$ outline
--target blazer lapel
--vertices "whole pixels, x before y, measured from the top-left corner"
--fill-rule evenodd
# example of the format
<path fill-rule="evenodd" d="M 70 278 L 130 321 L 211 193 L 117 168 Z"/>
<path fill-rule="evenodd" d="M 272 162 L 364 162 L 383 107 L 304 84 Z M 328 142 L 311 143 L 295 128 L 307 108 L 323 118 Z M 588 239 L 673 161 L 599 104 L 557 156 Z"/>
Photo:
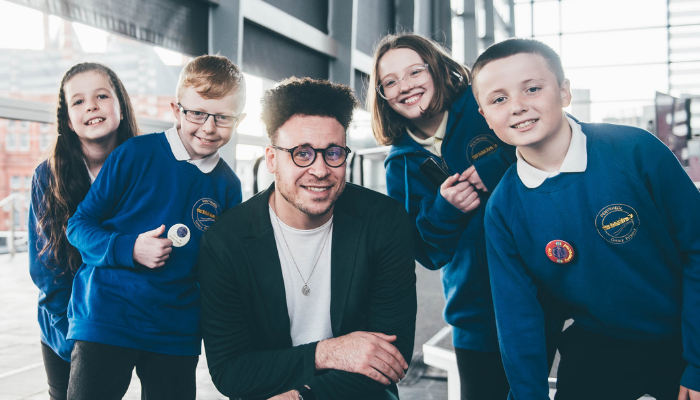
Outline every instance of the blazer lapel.
<path fill-rule="evenodd" d="M 246 251 L 251 264 L 250 267 L 257 283 L 257 291 L 261 293 L 262 305 L 267 315 L 270 329 L 275 333 L 275 337 L 280 338 L 287 347 L 291 347 L 290 324 L 287 306 L 285 289 L 278 252 L 268 209 L 268 200 L 270 192 L 274 188 L 274 184 L 269 189 L 258 195 L 256 199 L 251 199 L 256 203 L 251 206 L 251 211 L 246 239 Z"/>
<path fill-rule="evenodd" d="M 353 278 L 359 242 L 363 224 L 363 220 L 346 213 L 340 203 L 344 203 L 339 199 L 334 210 L 334 220 L 331 261 L 331 305 L 330 309 L 332 330 L 335 338 L 342 335 L 341 330 L 346 301 L 349 294 Z"/>

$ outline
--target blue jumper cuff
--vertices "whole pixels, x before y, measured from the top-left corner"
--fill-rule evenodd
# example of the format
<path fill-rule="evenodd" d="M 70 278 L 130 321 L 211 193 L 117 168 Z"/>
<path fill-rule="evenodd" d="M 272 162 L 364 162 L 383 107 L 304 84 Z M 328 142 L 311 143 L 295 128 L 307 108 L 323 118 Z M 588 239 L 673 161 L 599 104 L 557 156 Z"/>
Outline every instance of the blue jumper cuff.
<path fill-rule="evenodd" d="M 134 268 L 135 267 L 133 259 L 133 251 L 136 239 L 137 239 L 138 235 L 120 235 L 115 239 L 114 246 L 114 258 L 116 265 L 114 266 L 130 267 Z"/>
<path fill-rule="evenodd" d="M 689 364 L 686 368 L 682 376 L 680 383 L 683 386 L 689 389 L 696 391 L 700 391 L 700 369 Z"/>

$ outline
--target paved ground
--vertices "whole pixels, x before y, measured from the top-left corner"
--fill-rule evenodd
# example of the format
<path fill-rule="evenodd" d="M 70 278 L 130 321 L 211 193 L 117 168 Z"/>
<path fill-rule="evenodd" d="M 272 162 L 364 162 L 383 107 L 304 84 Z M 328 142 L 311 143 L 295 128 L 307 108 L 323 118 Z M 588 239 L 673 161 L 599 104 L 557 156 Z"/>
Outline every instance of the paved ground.
<path fill-rule="evenodd" d="M 45 372 L 43 368 L 40 346 L 40 335 L 36 315 L 37 290 L 29 278 L 27 253 L 20 253 L 12 259 L 7 255 L 0 255 L 0 400 L 44 400 L 48 398 Z M 422 361 L 422 345 L 445 326 L 441 314 L 444 304 L 439 273 L 418 267 L 417 271 L 418 310 L 414 361 L 409 372 L 410 379 L 405 379 L 399 387 L 401 400 L 447 400 L 446 373 L 432 368 L 426 368 Z M 212 384 L 206 365 L 206 359 L 202 355 L 197 371 L 197 400 L 214 400 L 225 399 Z M 140 400 L 140 387 L 135 374 L 125 400 Z M 449 337 L 438 343 L 441 347 L 452 348 Z M 654 400 L 646 396 L 644 400 Z M 555 393 L 551 390 L 550 397 Z"/>

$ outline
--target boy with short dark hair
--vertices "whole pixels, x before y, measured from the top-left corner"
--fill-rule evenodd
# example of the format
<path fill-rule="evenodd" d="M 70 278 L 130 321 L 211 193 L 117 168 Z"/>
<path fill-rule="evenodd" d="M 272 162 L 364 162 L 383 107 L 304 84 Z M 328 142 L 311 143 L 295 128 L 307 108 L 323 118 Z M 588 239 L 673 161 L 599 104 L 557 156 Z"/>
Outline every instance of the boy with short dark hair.
<path fill-rule="evenodd" d="M 561 358 L 558 371 L 557 399 L 637 399 L 647 393 L 659 399 L 695 399 L 700 389 L 700 350 L 698 346 L 700 294 L 700 194 L 670 150 L 648 132 L 629 126 L 581 123 L 562 111 L 571 101 L 569 80 L 565 79 L 558 55 L 543 43 L 525 39 L 510 39 L 487 48 L 473 67 L 473 85 L 480 109 L 490 126 L 504 142 L 517 146 L 517 164 L 509 169 L 490 199 L 485 216 L 490 277 L 503 360 L 511 388 L 510 399 L 548 399 L 548 374 L 545 347 L 545 313 L 535 297 L 543 292 L 552 296 L 574 323 L 563 332 L 559 347 Z"/>
<path fill-rule="evenodd" d="M 68 339 L 77 340 L 73 351 L 68 396 L 72 400 L 121 399 L 128 388 L 134 367 L 141 381 L 143 399 L 196 399 L 196 368 L 201 348 L 199 289 L 196 266 L 201 235 L 223 212 L 241 202 L 241 186 L 238 177 L 220 157 L 218 149 L 227 143 L 244 115 L 245 83 L 242 74 L 232 62 L 222 56 L 200 56 L 183 68 L 178 84 L 176 100 L 170 103 L 176 120 L 175 126 L 163 133 L 141 136 L 128 141 L 111 153 L 87 196 L 68 223 L 67 238 L 81 253 L 84 263 L 76 275 L 68 312 L 69 326 Z"/>

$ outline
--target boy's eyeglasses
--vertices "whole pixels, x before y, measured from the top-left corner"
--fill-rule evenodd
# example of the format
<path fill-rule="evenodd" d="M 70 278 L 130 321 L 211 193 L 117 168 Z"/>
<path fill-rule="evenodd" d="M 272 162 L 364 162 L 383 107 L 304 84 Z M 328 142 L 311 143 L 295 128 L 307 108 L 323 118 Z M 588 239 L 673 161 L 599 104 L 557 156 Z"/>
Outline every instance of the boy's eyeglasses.
<path fill-rule="evenodd" d="M 315 162 L 318 153 L 321 153 L 325 162 L 329 167 L 336 168 L 342 166 L 345 162 L 349 153 L 351 153 L 351 149 L 347 147 L 337 146 L 330 146 L 324 149 L 316 149 L 306 145 L 297 146 L 289 149 L 273 145 L 271 146 L 275 149 L 285 151 L 291 154 L 292 159 L 295 164 L 300 167 L 307 167 L 311 165 Z"/>
<path fill-rule="evenodd" d="M 204 124 L 210 116 L 214 118 L 215 125 L 218 127 L 225 128 L 235 127 L 239 121 L 239 117 L 230 116 L 230 115 L 211 114 L 204 112 L 184 109 L 182 105 L 178 102 L 178 106 L 185 116 L 185 119 L 190 122 L 198 124 Z"/>
<path fill-rule="evenodd" d="M 392 77 L 387 78 L 375 88 L 379 95 L 386 100 L 393 99 L 399 95 L 401 88 L 400 82 L 403 81 L 413 88 L 414 87 L 426 83 L 430 75 L 428 69 L 430 64 L 426 63 L 425 64 L 413 66 L 403 77 L 398 80 Z"/>

